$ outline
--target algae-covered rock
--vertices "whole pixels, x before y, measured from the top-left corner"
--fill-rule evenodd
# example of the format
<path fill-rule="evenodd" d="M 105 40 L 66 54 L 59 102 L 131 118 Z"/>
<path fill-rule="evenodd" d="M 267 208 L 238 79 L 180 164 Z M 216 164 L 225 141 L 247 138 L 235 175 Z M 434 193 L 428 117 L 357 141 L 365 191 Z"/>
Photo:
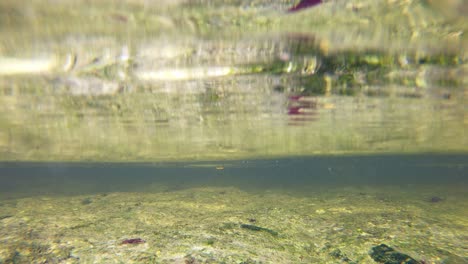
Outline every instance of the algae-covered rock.
<path fill-rule="evenodd" d="M 401 253 L 390 247 L 384 244 L 381 244 L 381 245 L 373 247 L 371 250 L 370 255 L 375 261 L 379 263 L 390 264 L 418 264 L 422 263 L 405 254 Z"/>

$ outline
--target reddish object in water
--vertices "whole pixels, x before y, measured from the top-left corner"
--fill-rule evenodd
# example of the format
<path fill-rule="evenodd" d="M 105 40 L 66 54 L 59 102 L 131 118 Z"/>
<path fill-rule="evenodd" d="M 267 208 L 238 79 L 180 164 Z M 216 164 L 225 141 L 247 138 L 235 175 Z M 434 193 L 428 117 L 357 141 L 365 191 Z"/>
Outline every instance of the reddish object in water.
<path fill-rule="evenodd" d="M 314 98 L 309 97 L 305 97 L 301 95 L 292 95 L 287 99 L 289 99 L 287 111 L 289 118 L 288 124 L 296 126 L 307 124 L 304 122 L 309 122 L 314 121 L 318 119 L 317 103 Z"/>
<path fill-rule="evenodd" d="M 312 7 L 322 3 L 322 0 L 301 0 L 297 5 L 289 9 L 288 12 L 296 12 L 301 10 L 304 9 Z"/>
<path fill-rule="evenodd" d="M 126 244 L 141 244 L 146 242 L 146 241 L 140 238 L 134 238 L 130 239 L 126 239 L 124 240 L 120 243 L 121 245 Z"/>

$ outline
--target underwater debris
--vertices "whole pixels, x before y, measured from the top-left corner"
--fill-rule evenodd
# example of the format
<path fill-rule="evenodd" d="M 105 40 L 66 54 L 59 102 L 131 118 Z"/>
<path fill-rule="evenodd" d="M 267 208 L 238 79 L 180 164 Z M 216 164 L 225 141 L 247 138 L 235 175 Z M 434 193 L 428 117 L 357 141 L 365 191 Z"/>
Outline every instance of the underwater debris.
<path fill-rule="evenodd" d="M 130 239 L 126 239 L 124 240 L 120 243 L 121 245 L 128 244 L 142 244 L 146 242 L 146 241 L 140 238 L 134 238 Z"/>
<path fill-rule="evenodd" d="M 437 203 L 443 201 L 443 198 L 437 196 L 433 196 L 429 198 L 428 201 L 428 202 L 433 203 Z"/>
<path fill-rule="evenodd" d="M 373 247 L 369 253 L 372 258 L 373 259 L 377 262 L 385 264 L 420 264 L 423 262 L 420 262 L 405 254 L 401 253 L 390 247 L 384 244 L 381 244 L 381 245 Z"/>
<path fill-rule="evenodd" d="M 300 2 L 295 6 L 289 9 L 288 12 L 295 12 L 299 11 L 303 9 L 309 8 L 322 3 L 322 0 L 303 0 Z"/>
<path fill-rule="evenodd" d="M 261 231 L 266 232 L 274 236 L 278 236 L 278 232 L 275 231 L 267 228 L 260 227 L 255 225 L 245 224 L 241 224 L 240 227 L 246 229 L 254 231 Z"/>

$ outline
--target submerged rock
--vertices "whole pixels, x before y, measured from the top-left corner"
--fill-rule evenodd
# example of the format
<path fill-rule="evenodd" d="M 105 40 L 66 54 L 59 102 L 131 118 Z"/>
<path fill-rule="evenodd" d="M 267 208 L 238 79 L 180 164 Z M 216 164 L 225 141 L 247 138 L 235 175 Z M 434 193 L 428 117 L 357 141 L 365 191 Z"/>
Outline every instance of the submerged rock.
<path fill-rule="evenodd" d="M 377 262 L 379 263 L 390 264 L 420 264 L 422 263 L 405 254 L 401 253 L 390 247 L 384 244 L 381 244 L 381 245 L 373 247 L 370 252 L 370 256 Z"/>

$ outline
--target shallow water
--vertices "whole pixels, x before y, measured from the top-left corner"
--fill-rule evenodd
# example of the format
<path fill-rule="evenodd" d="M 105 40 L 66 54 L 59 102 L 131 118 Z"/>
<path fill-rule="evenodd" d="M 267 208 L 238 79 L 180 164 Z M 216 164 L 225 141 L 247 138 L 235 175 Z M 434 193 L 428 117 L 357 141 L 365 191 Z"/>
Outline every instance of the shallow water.
<path fill-rule="evenodd" d="M 375 263 L 369 252 L 375 246 L 386 244 L 417 261 L 429 263 L 467 263 L 468 212 L 465 205 L 468 201 L 467 154 L 389 154 L 378 155 L 303 157 L 277 159 L 200 162 L 130 163 L 3 163 L 0 167 L 0 213 L 2 245 L 0 256 L 5 263 L 51 262 L 56 263 L 334 263 Z M 128 239 L 137 239 L 142 243 L 123 244 Z"/>
<path fill-rule="evenodd" d="M 402 263 L 468 263 L 468 198 L 467 77 L 466 1 L 332 0 L 296 13 L 287 12 L 295 1 L 157 1 L 49 1 L 1 1 L 0 6 L 0 204 L 0 263 Z M 392 259 L 382 260 L 375 254 L 382 243 L 394 249 Z"/>

